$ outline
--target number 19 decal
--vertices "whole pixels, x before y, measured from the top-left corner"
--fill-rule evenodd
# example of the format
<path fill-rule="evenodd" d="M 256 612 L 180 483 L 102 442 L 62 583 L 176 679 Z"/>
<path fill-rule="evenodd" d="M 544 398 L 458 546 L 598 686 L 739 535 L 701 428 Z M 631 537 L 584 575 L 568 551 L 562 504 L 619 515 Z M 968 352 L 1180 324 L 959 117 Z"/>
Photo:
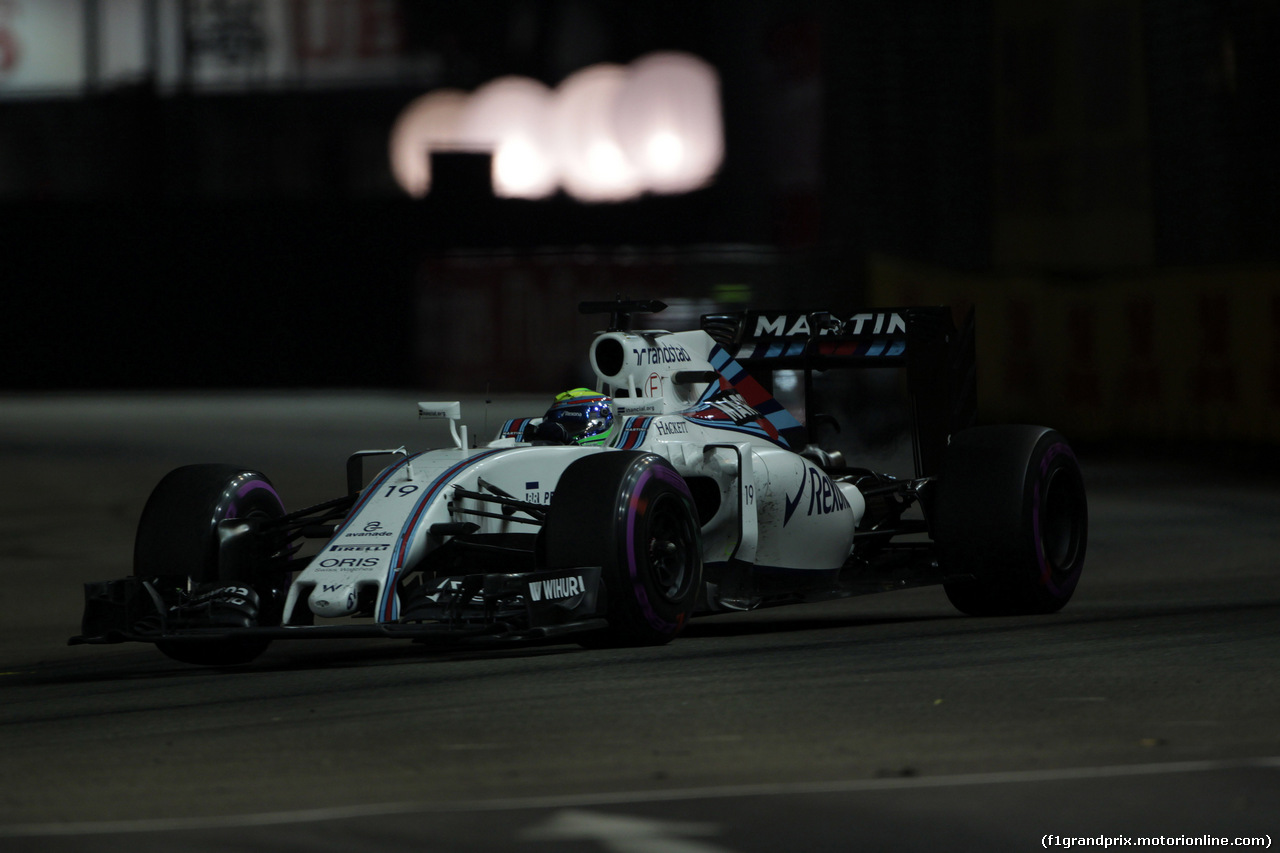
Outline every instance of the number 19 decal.
<path fill-rule="evenodd" d="M 382 497 L 387 498 L 396 496 L 405 497 L 414 493 L 419 489 L 419 485 L 408 484 L 399 486 L 393 485 L 389 486 L 387 491 Z"/>

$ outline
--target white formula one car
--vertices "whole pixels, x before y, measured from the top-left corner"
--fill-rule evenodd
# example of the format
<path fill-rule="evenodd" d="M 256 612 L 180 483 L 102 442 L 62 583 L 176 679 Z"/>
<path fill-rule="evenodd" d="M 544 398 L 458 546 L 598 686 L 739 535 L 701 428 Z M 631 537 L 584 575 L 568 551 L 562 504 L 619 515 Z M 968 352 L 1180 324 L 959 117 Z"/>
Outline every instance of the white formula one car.
<path fill-rule="evenodd" d="M 582 311 L 608 313 L 612 322 L 589 349 L 598 386 L 562 393 L 544 416 L 507 421 L 496 439 L 476 448 L 458 428 L 459 403 L 421 403 L 422 417 L 450 419 L 456 446 L 422 452 L 361 451 L 347 459 L 348 495 L 290 513 L 264 474 L 232 465 L 194 465 L 174 470 L 157 485 L 143 511 L 136 537 L 133 577 L 87 585 L 82 632 L 71 643 L 152 642 L 176 660 L 217 666 L 248 662 L 279 637 L 394 637 L 451 644 L 526 640 L 571 634 L 587 645 L 666 643 L 694 616 L 941 582 L 958 609 L 973 614 L 1049 613 L 1063 607 L 1076 587 L 1085 557 L 1088 513 L 1080 468 L 1065 438 L 1048 427 L 971 425 L 975 411 L 972 320 L 957 331 L 946 308 L 871 310 L 842 319 L 826 313 L 748 311 L 702 317 L 702 329 L 680 332 L 634 330 L 632 316 L 662 311 L 662 302 L 583 303 Z M 778 370 L 812 392 L 815 374 L 868 367 L 901 367 L 906 375 L 915 475 L 904 479 L 847 464 L 842 456 L 809 441 L 824 419 L 811 394 L 791 412 L 769 390 Z M 363 459 L 391 455 L 391 463 L 365 484 Z M 307 538 L 325 542 L 313 556 L 298 556 Z"/>

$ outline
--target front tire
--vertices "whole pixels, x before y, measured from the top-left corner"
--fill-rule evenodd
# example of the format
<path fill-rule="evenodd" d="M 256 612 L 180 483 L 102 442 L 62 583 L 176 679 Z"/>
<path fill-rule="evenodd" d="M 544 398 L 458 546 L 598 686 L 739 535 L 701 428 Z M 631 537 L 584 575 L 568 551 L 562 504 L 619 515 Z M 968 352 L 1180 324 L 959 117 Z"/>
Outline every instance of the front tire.
<path fill-rule="evenodd" d="M 947 449 L 943 473 L 938 485 L 933 529 L 948 598 L 960 611 L 972 615 L 1044 614 L 1059 611 L 1072 596 L 1080 578 L 1087 545 L 1088 512 L 1083 480 L 1077 459 L 1064 437 L 1053 429 L 1029 426 L 986 426 L 956 433 Z"/>
<path fill-rule="evenodd" d="M 683 479 L 666 460 L 653 454 L 625 451 L 606 451 L 581 458 L 568 467 L 557 484 L 542 534 L 544 559 L 548 569 L 601 565 L 609 628 L 600 639 L 608 645 L 656 645 L 670 642 L 683 628 L 694 611 L 702 583 L 701 538 L 693 498 Z"/>
<path fill-rule="evenodd" d="M 219 521 L 236 518 L 263 519 L 284 516 L 284 506 L 270 481 L 259 472 L 232 465 L 210 464 L 187 466 L 173 470 L 156 485 L 143 510 L 135 539 L 133 575 L 161 579 L 164 583 L 187 589 L 213 582 L 241 583 L 253 586 L 261 599 L 263 615 L 269 622 L 275 615 L 287 584 L 287 573 L 278 572 L 252 578 L 226 576 L 225 566 L 220 573 L 217 527 Z M 155 644 L 168 657 L 186 663 L 214 666 L 245 664 L 259 656 L 269 646 L 270 639 L 255 637 L 206 640 L 163 640 Z"/>

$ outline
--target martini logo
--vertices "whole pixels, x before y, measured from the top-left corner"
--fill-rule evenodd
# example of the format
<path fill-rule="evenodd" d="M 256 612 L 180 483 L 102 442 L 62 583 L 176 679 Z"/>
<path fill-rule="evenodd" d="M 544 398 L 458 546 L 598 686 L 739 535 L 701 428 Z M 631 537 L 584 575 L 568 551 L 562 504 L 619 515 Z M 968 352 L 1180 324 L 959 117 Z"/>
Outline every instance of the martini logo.
<path fill-rule="evenodd" d="M 823 335 L 833 333 L 844 336 L 851 336 L 905 333 L 907 324 L 900 314 L 892 312 L 868 312 L 853 315 L 846 320 L 833 323 L 833 329 L 820 328 L 817 333 Z M 813 334 L 807 314 L 793 315 L 782 314 L 772 317 L 765 315 L 758 315 L 753 338 L 809 336 Z"/>
<path fill-rule="evenodd" d="M 796 317 L 782 315 L 772 319 L 762 315 L 758 317 L 754 338 L 782 336 L 788 337 L 803 335 L 808 335 L 810 331 L 807 315 L 800 315 Z"/>

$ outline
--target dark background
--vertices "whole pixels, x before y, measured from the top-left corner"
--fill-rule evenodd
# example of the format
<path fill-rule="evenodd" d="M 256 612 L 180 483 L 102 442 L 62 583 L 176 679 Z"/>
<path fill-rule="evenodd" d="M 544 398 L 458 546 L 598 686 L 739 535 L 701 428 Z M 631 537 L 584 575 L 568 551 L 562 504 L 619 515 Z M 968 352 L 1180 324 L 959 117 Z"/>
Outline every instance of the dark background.
<path fill-rule="evenodd" d="M 744 286 L 757 305 L 846 308 L 865 299 L 868 258 L 885 255 L 979 276 L 1020 270 L 1088 284 L 1122 271 L 1276 263 L 1280 79 L 1280 4 L 1260 0 L 1016 3 L 1009 0 L 950 2 L 660 2 L 608 5 L 552 0 L 501 2 L 400 3 L 404 52 L 439 57 L 436 75 L 351 88 L 213 93 L 141 83 L 120 88 L 90 87 L 75 96 L 0 100 L 0 237 L 5 315 L 3 388 L 14 390 L 266 387 L 409 387 L 435 382 L 421 339 L 424 313 L 466 310 L 467 277 L 439 281 L 432 264 L 460 253 L 518 265 L 536 256 L 555 266 L 585 247 L 609 269 L 620 250 L 663 273 L 669 296 L 713 299 L 724 285 Z M 563 196 L 540 202 L 494 200 L 483 187 L 464 183 L 413 201 L 396 188 L 387 167 L 386 136 L 403 105 L 427 90 L 447 85 L 469 90 L 506 73 L 526 74 L 553 86 L 574 70 L 597 61 L 626 62 L 657 49 L 688 50 L 715 65 L 721 77 L 727 157 L 714 185 L 693 194 L 587 206 Z M 580 277 L 572 297 L 612 297 L 617 275 Z M 1079 222 L 1104 224 L 1066 246 L 1057 236 Z M 1110 239 L 1111 221 L 1132 226 L 1139 239 Z"/>
<path fill-rule="evenodd" d="M 439 57 L 434 75 L 369 84 L 223 93 L 146 83 L 45 97 L 0 95 L 0 462 L 0 572 L 25 603 L 0 619 L 0 726 L 7 732 L 0 767 L 0 832 L 8 850 L 80 848 L 152 849 L 222 845 L 293 850 L 318 837 L 329 847 L 421 850 L 424 838 L 469 849 L 546 849 L 550 822 L 590 809 L 718 833 L 681 840 L 736 850 L 895 848 L 1029 849 L 1042 835 L 1275 835 L 1277 634 L 1275 442 L 1280 441 L 1280 269 L 1277 253 L 1277 2 L 1165 0 L 592 3 L 587 0 L 401 3 L 405 52 Z M 145 647 L 64 647 L 82 607 L 80 582 L 127 575 L 137 519 L 153 484 L 174 465 L 225 458 L 269 473 L 298 508 L 343 489 L 339 460 L 353 448 L 448 442 L 413 414 L 419 388 L 457 388 L 474 436 L 500 419 L 476 398 L 491 379 L 515 379 L 539 394 L 570 387 L 548 378 L 584 352 L 574 301 L 652 291 L 689 311 L 713 304 L 844 308 L 908 296 L 978 304 L 981 403 L 1063 428 L 1080 454 L 1090 494 L 1089 571 L 1070 607 L 1054 617 L 959 618 L 936 589 L 710 617 L 668 647 L 583 651 L 566 646 L 431 655 L 393 642 L 279 643 L 250 668 L 230 673 L 180 667 Z M 652 49 L 687 49 L 715 64 L 721 78 L 728 157 L 714 185 L 698 193 L 613 206 L 495 201 L 461 168 L 421 202 L 400 194 L 387 170 L 387 135 L 400 109 L 427 90 L 523 72 L 552 85 L 592 61 L 627 62 Z M 1263 453 L 1242 457 L 1206 453 L 1201 437 L 1264 438 Z M 1139 435 L 1137 454 L 1077 441 Z M 1178 441 L 1191 465 L 1151 453 L 1158 440 Z M 389 393 L 291 393 L 340 385 Z M 291 809 L 302 825 L 263 825 Z"/>

